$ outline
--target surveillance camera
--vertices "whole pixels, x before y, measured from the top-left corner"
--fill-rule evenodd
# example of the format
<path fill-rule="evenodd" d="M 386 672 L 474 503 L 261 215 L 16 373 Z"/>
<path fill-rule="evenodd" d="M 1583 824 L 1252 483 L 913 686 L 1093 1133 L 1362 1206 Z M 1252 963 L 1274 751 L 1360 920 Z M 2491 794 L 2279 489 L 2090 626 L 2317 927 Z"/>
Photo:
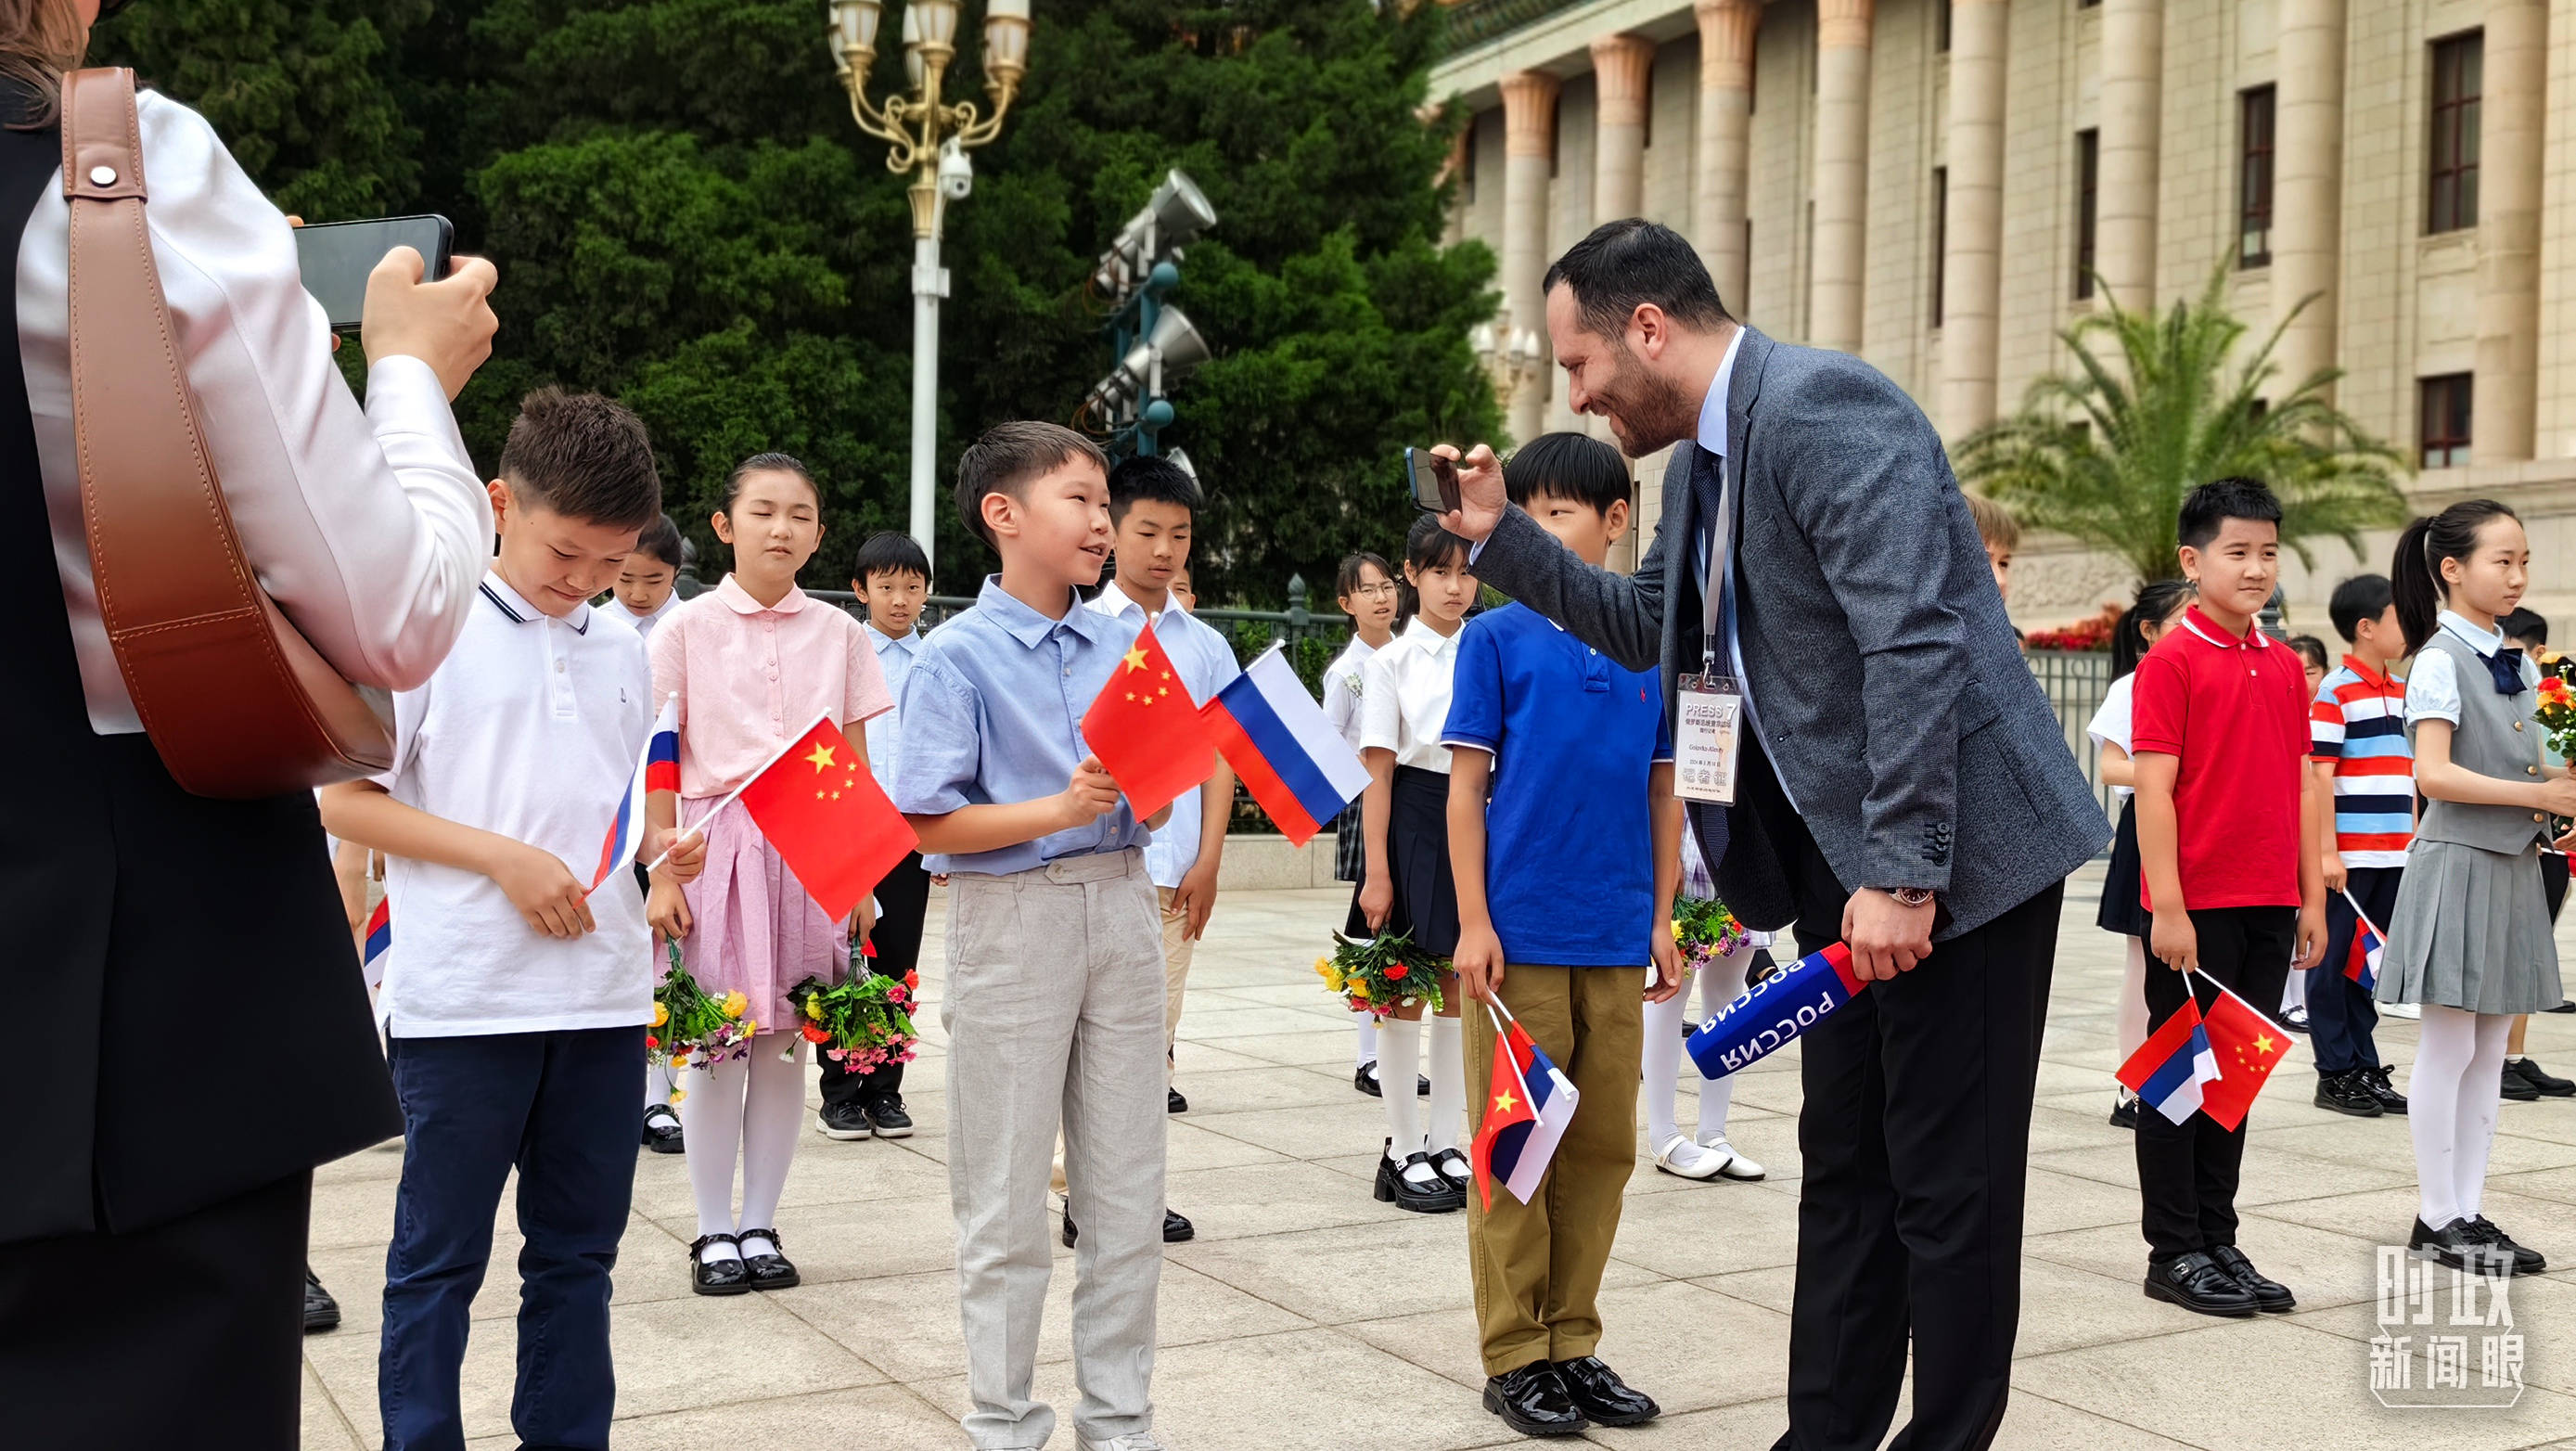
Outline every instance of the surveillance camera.
<path fill-rule="evenodd" d="M 973 182 L 973 169 L 966 152 L 952 140 L 942 145 L 938 169 L 938 183 L 944 196 L 951 200 L 963 200 L 971 194 Z"/>

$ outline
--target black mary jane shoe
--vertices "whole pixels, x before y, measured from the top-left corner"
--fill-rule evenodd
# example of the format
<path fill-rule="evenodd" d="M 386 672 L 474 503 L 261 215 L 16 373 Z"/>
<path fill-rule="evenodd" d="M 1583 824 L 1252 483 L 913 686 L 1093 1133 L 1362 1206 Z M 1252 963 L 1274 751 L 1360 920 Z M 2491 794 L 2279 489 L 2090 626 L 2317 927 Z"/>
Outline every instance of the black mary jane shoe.
<path fill-rule="evenodd" d="M 802 1281 L 794 1264 L 782 1255 L 783 1246 L 775 1229 L 757 1229 L 741 1232 L 736 1237 L 737 1243 L 753 1239 L 766 1239 L 773 1248 L 771 1253 L 746 1256 L 745 1263 L 749 1288 L 760 1291 L 778 1290 L 794 1287 Z"/>
<path fill-rule="evenodd" d="M 2517 1276 L 2543 1274 L 2547 1267 L 2545 1257 L 2538 1251 L 2519 1245 L 2483 1215 L 2472 1217 L 2459 1227 L 2474 1242 L 2494 1253 L 2509 1257 L 2512 1274 Z"/>
<path fill-rule="evenodd" d="M 685 1152 L 684 1132 L 676 1112 L 668 1104 L 657 1104 L 644 1111 L 641 1140 L 642 1146 L 655 1153 L 678 1154 Z"/>
<path fill-rule="evenodd" d="M 1375 1060 L 1371 1060 L 1356 1067 L 1353 1077 L 1353 1087 L 1360 1093 L 1374 1097 L 1382 1097 L 1382 1090 L 1375 1072 Z"/>
<path fill-rule="evenodd" d="M 1458 1192 L 1462 1199 L 1474 1186 L 1472 1167 L 1465 1155 L 1454 1147 L 1441 1151 L 1432 1157 L 1433 1166 L 1443 1179 Z"/>
<path fill-rule="evenodd" d="M 2145 1295 L 2201 1314 L 2227 1318 L 2248 1318 L 2258 1313 L 2255 1298 L 2206 1251 L 2190 1251 L 2162 1264 L 2152 1263 L 2144 1281 Z"/>
<path fill-rule="evenodd" d="M 1464 1195 L 1434 1168 L 1429 1184 L 1420 1184 L 1407 1177 L 1406 1170 L 1417 1162 L 1431 1168 L 1429 1157 L 1418 1151 L 1400 1162 L 1389 1158 L 1382 1148 L 1376 1171 L 1373 1192 L 1376 1201 L 1393 1203 L 1403 1210 L 1419 1213 L 1445 1213 L 1464 1208 Z"/>
<path fill-rule="evenodd" d="M 1641 1424 L 1660 1416 L 1660 1407 L 1652 1398 L 1624 1383 L 1618 1375 L 1595 1355 L 1555 1363 L 1555 1368 L 1576 1409 L 1588 1420 L 1598 1425 L 1615 1427 Z"/>
<path fill-rule="evenodd" d="M 1487 1380 L 1482 1393 L 1482 1404 L 1519 1434 L 1535 1437 L 1580 1434 L 1589 1424 L 1554 1365 L 1543 1358 Z"/>
<path fill-rule="evenodd" d="M 2266 1313 L 2286 1313 L 2296 1308 L 2295 1294 L 2285 1286 L 2264 1276 L 2235 1245 L 2213 1247 L 2208 1253 L 2213 1261 L 2230 1275 L 2243 1290 L 2253 1298 L 2258 1311 Z"/>
<path fill-rule="evenodd" d="M 692 1270 L 692 1288 L 696 1294 L 726 1296 L 748 1293 L 752 1288 L 746 1262 L 738 1258 L 708 1262 L 700 1258 L 703 1249 L 714 1243 L 721 1242 L 739 1245 L 739 1236 L 721 1233 L 700 1237 L 691 1244 L 689 1251 Z"/>

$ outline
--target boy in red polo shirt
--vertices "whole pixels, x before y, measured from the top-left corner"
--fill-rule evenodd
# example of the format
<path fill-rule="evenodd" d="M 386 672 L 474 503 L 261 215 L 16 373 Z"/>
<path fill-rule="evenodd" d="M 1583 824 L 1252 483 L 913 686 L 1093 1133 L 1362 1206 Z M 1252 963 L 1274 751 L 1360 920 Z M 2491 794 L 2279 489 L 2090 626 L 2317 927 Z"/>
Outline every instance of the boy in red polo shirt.
<path fill-rule="evenodd" d="M 2324 897 L 2304 666 L 2295 653 L 2255 627 L 2279 575 L 2279 501 L 2260 481 L 2233 477 L 2201 485 L 2182 504 L 2178 530 L 2180 567 L 2198 585 L 2197 603 L 2142 661 L 2135 675 L 2133 741 L 2143 904 L 2154 914 L 2149 952 L 2170 970 L 2149 969 L 2145 988 L 2152 1033 L 2194 993 L 2205 1012 L 2221 984 L 2256 1005 L 2279 1003 L 2288 970 L 2313 966 L 2325 944 Z M 2199 1112 L 2179 1125 L 2152 1111 L 2139 1114 L 2136 1151 L 2150 1259 L 2145 1292 L 2199 1313 L 2238 1317 L 2295 1307 L 2291 1291 L 2261 1275 L 2236 1245 L 2235 1204 L 2245 1125 L 2229 1131 Z"/>

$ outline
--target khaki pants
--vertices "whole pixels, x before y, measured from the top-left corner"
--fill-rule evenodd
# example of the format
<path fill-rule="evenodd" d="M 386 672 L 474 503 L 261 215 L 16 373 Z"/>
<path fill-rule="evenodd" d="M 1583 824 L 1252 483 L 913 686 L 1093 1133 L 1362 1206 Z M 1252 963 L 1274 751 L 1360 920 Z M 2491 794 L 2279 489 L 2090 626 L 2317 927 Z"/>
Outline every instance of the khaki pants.
<path fill-rule="evenodd" d="M 1506 970 L 1500 998 L 1533 1040 L 1573 1082 L 1580 1101 L 1532 1202 L 1526 1205 L 1497 1182 L 1490 1210 L 1476 1191 L 1467 1196 L 1470 1259 L 1485 1373 L 1497 1376 L 1540 1359 L 1562 1361 L 1592 1355 L 1601 1336 L 1596 1297 L 1619 1222 L 1623 1191 L 1634 1164 L 1636 1102 L 1641 1060 L 1643 968 L 1573 968 L 1512 964 Z M 1478 1005 L 1469 1003 L 1465 1036 L 1469 1102 L 1478 1120 L 1490 1105 L 1495 1033 Z"/>

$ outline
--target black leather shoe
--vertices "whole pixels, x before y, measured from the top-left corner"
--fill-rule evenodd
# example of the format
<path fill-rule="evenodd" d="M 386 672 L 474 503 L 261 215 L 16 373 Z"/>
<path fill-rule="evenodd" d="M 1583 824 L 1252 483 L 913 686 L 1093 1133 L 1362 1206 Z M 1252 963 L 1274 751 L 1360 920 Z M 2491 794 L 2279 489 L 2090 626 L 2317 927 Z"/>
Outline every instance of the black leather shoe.
<path fill-rule="evenodd" d="M 328 1331 L 339 1327 L 342 1317 L 336 1299 L 322 1286 L 308 1264 L 305 1274 L 303 1308 L 303 1327 L 306 1334 Z"/>
<path fill-rule="evenodd" d="M 1484 1408 L 1502 1418 L 1517 1433 L 1528 1436 L 1556 1436 L 1580 1433 L 1589 1424 L 1574 1402 L 1568 1388 L 1553 1364 L 1541 1359 L 1487 1380 L 1481 1397 Z"/>
<path fill-rule="evenodd" d="M 904 1101 L 899 1094 L 888 1092 L 871 1097 L 863 1107 L 876 1137 L 888 1139 L 909 1138 L 914 1132 L 913 1120 L 906 1111 Z"/>
<path fill-rule="evenodd" d="M 2517 1075 L 2540 1095 L 2548 1097 L 2563 1097 L 2576 1096 L 2576 1082 L 2550 1075 L 2528 1056 L 2508 1061 L 2506 1068 L 2508 1074 Z"/>
<path fill-rule="evenodd" d="M 865 1140 L 873 1135 L 874 1127 L 864 1108 L 856 1102 L 826 1103 L 817 1115 L 816 1131 L 827 1138 L 839 1141 Z"/>
<path fill-rule="evenodd" d="M 1077 1243 L 1079 1236 L 1078 1226 L 1071 1216 L 1068 1204 L 1062 1213 L 1061 1243 L 1068 1248 L 1074 1247 Z"/>
<path fill-rule="evenodd" d="M 2551 1013 L 2564 1014 L 2576 1013 L 2576 1000 L 2562 999 L 2561 1003 L 2544 1011 Z"/>
<path fill-rule="evenodd" d="M 1164 1243 L 1180 1243 L 1189 1241 L 1194 1238 L 1194 1226 L 1189 1219 L 1167 1207 L 1163 1214 L 1162 1237 Z"/>
<path fill-rule="evenodd" d="M 1358 1091 L 1371 1097 L 1382 1097 L 1382 1089 L 1377 1079 L 1375 1059 L 1357 1066 L 1353 1076 L 1353 1086 Z"/>
<path fill-rule="evenodd" d="M 2396 1092 L 2391 1082 L 2390 1070 L 2384 1066 L 2375 1066 L 2358 1070 L 2365 1086 L 2385 1114 L 2405 1116 L 2408 1112 L 2408 1099 Z"/>
<path fill-rule="evenodd" d="M 2545 1258 L 2540 1252 L 2521 1246 L 2512 1240 L 2497 1226 L 2480 1214 L 2471 1218 L 2461 1227 L 2464 1235 L 2490 1250 L 2509 1256 L 2513 1275 L 2535 1275 L 2545 1272 L 2547 1266 Z"/>
<path fill-rule="evenodd" d="M 1616 1373 L 1595 1355 L 1554 1363 L 1559 1376 L 1576 1409 L 1589 1421 L 1604 1426 L 1630 1426 L 1650 1421 L 1660 1414 L 1660 1406 L 1650 1397 L 1626 1385 Z"/>
<path fill-rule="evenodd" d="M 2143 1284 L 2146 1295 L 2204 1315 L 2232 1318 L 2250 1317 L 2258 1313 L 2255 1298 L 2205 1251 L 2191 1251 L 2160 1264 L 2152 1262 Z"/>
<path fill-rule="evenodd" d="M 2135 1130 L 2138 1126 L 2138 1100 L 2133 1097 L 2124 1096 L 2115 1103 L 2115 1107 L 2108 1117 L 2109 1124 L 2114 1127 Z"/>
<path fill-rule="evenodd" d="M 763 1291 L 791 1288 L 802 1282 L 795 1265 L 783 1256 L 783 1245 L 775 1229 L 757 1229 L 742 1232 L 736 1236 L 737 1243 L 757 1238 L 767 1240 L 773 1248 L 773 1252 L 746 1256 L 745 1261 L 749 1289 Z"/>
<path fill-rule="evenodd" d="M 2484 1242 L 2471 1220 L 2457 1220 L 2435 1231 L 2418 1218 L 2411 1229 L 2408 1246 L 2411 1255 L 2466 1273 L 2495 1276 L 2511 1274 L 2516 1258 L 2508 1249 Z"/>
<path fill-rule="evenodd" d="M 683 1128 L 675 1111 L 668 1104 L 657 1104 L 645 1110 L 641 1138 L 642 1146 L 655 1153 L 676 1154 L 685 1152 Z"/>
<path fill-rule="evenodd" d="M 1419 1185 L 1406 1177 L 1405 1169 L 1415 1162 L 1430 1166 L 1429 1156 L 1416 1152 L 1400 1163 L 1387 1157 L 1382 1148 L 1375 1177 L 1373 1195 L 1380 1202 L 1390 1202 L 1407 1211 L 1419 1213 L 1447 1213 L 1463 1208 L 1464 1195 L 1434 1169 L 1430 1183 Z"/>
<path fill-rule="evenodd" d="M 2383 1116 L 2384 1110 L 2365 1079 L 2366 1070 L 2352 1069 L 2343 1071 L 2320 1073 L 2312 1099 L 2316 1106 L 2347 1115 L 2366 1118 Z"/>
<path fill-rule="evenodd" d="M 2212 1260 L 2230 1275 L 2241 1288 L 2252 1297 L 2258 1310 L 2267 1313 L 2286 1313 L 2296 1308 L 2295 1296 L 2287 1287 L 2262 1275 L 2236 1245 L 2217 1246 L 2208 1252 Z"/>
<path fill-rule="evenodd" d="M 749 1292 L 752 1288 L 746 1263 L 739 1258 L 705 1262 L 699 1256 L 705 1247 L 716 1242 L 739 1244 L 738 1236 L 730 1234 L 714 1234 L 700 1237 L 691 1244 L 689 1252 L 692 1269 L 692 1287 L 695 1293 L 703 1295 L 736 1295 Z"/>
<path fill-rule="evenodd" d="M 1474 1186 L 1472 1166 L 1464 1154 L 1454 1147 L 1442 1151 L 1432 1158 L 1433 1165 L 1443 1179 L 1458 1191 L 1462 1198 Z"/>
<path fill-rule="evenodd" d="M 1167 1087 L 1167 1113 L 1172 1114 L 1187 1113 L 1189 1106 L 1188 1101 L 1176 1087 Z"/>
<path fill-rule="evenodd" d="M 2512 1063 L 2506 1063 L 2501 1072 L 2500 1096 L 2503 1100 L 2522 1102 L 2537 1101 L 2541 1095 L 2539 1090 L 2521 1075 Z"/>

